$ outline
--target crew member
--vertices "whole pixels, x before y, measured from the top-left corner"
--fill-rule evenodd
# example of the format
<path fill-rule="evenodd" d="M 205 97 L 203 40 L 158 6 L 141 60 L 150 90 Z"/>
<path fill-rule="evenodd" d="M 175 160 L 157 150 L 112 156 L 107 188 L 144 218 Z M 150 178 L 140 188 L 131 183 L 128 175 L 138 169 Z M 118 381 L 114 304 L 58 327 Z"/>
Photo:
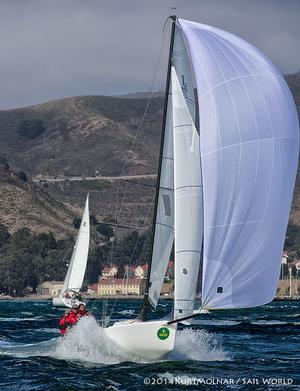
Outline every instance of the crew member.
<path fill-rule="evenodd" d="M 76 324 L 79 319 L 79 317 L 77 317 L 78 313 L 78 306 L 77 306 L 66 312 L 65 313 L 61 318 L 59 322 L 60 332 L 63 337 L 66 334 L 67 330 L 71 328 L 72 326 Z"/>
<path fill-rule="evenodd" d="M 85 306 L 85 304 L 81 303 L 78 308 L 77 317 L 77 322 L 81 317 L 89 315 L 88 314 L 88 312 Z"/>

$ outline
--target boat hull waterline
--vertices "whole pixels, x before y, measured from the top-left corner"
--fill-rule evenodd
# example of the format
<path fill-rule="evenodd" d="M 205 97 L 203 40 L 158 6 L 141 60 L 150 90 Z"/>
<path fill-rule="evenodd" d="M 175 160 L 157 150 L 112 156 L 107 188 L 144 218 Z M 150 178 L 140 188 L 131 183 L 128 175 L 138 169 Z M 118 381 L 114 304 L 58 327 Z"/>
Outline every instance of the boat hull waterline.
<path fill-rule="evenodd" d="M 175 338 L 177 325 L 168 325 L 166 320 L 143 322 L 139 320 L 127 320 L 114 323 L 113 325 L 104 329 L 107 337 L 116 343 L 125 350 L 133 353 L 150 360 L 159 358 L 168 353 L 174 349 Z"/>

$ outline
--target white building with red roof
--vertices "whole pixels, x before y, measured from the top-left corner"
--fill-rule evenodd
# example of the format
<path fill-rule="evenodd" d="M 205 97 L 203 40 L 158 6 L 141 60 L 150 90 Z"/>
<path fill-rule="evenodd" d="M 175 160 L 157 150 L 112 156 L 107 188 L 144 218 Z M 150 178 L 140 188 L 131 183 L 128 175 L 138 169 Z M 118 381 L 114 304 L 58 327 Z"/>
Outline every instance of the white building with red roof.
<path fill-rule="evenodd" d="M 110 265 L 112 266 L 107 266 L 102 269 L 101 274 L 101 279 L 107 279 L 116 277 L 118 271 L 118 267 L 114 265 Z"/>
<path fill-rule="evenodd" d="M 281 264 L 288 264 L 289 257 L 287 252 L 283 252 L 281 260 Z"/>
<path fill-rule="evenodd" d="M 145 279 L 147 277 L 148 269 L 148 264 L 143 264 L 145 265 L 140 265 L 135 268 L 134 274 L 136 278 Z"/>

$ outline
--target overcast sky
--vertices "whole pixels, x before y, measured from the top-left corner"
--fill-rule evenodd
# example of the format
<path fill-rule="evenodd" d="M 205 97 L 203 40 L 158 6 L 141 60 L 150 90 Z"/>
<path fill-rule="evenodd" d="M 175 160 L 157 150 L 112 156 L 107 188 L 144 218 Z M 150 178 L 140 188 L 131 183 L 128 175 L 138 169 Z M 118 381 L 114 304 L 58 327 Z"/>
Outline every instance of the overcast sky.
<path fill-rule="evenodd" d="M 162 32 L 166 17 L 170 14 L 169 7 L 176 6 L 176 13 L 178 17 L 216 26 L 231 32 L 247 40 L 265 52 L 284 74 L 300 71 L 300 0 L 54 0 L 0 0 L 0 109 L 26 106 L 68 96 L 83 95 L 110 95 L 149 91 L 163 38 Z M 155 89 L 164 89 L 165 63 L 161 62 Z M 163 46 L 167 52 L 168 44 L 166 39 Z"/>

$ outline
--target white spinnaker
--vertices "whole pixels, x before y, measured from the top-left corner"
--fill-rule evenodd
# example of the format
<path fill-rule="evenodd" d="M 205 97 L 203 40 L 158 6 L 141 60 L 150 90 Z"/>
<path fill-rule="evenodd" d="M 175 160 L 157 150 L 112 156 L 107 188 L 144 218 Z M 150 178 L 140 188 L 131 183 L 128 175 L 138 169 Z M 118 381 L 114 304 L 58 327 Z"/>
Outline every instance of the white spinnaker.
<path fill-rule="evenodd" d="M 161 174 L 159 188 L 159 194 L 155 230 L 151 268 L 149 295 L 149 301 L 153 308 L 155 309 L 159 298 L 167 267 L 174 240 L 174 179 L 173 156 L 172 113 L 172 96 L 169 92 L 166 119 L 166 122 L 162 159 Z"/>
<path fill-rule="evenodd" d="M 178 318 L 189 315 L 193 313 L 202 244 L 202 224 L 203 220 L 202 211 L 202 186 L 201 177 L 200 158 L 199 135 L 192 119 L 188 108 L 174 67 L 172 67 L 172 78 L 173 118 L 174 156 L 175 230 L 175 293 L 174 316 Z"/>
<path fill-rule="evenodd" d="M 299 141 L 299 129 L 297 113 L 293 99 L 285 81 L 277 69 L 266 56 L 250 44 L 231 34 L 216 28 L 183 20 L 179 20 L 186 37 L 193 64 L 197 86 L 200 121 L 200 141 L 204 203 L 204 248 L 202 290 L 202 307 L 207 308 L 238 308 L 262 305 L 274 299 L 279 276 L 280 263 L 291 203 L 298 161 Z"/>
<path fill-rule="evenodd" d="M 69 267 L 68 268 L 62 291 L 62 295 L 65 290 L 71 290 L 78 291 L 81 289 L 85 273 L 88 256 L 89 248 L 90 232 L 89 209 L 89 195 L 87 195 L 85 206 L 77 238 L 72 255 Z"/>

